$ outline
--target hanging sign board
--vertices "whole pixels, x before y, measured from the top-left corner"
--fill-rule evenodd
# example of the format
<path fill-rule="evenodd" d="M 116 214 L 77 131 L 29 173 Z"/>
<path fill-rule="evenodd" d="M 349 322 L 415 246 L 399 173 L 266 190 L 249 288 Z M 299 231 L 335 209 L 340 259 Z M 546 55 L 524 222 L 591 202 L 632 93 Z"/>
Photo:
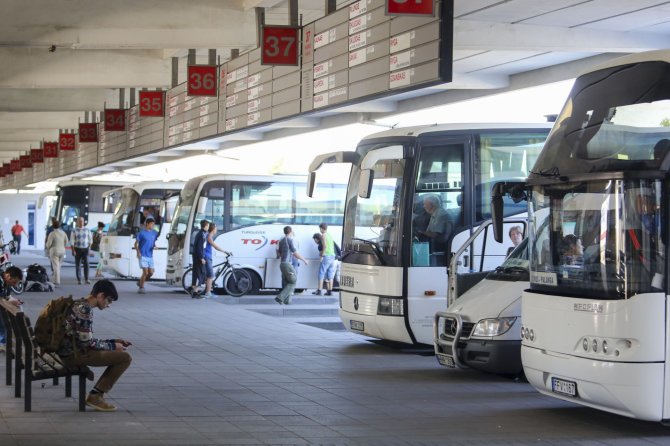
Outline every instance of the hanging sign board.
<path fill-rule="evenodd" d="M 187 92 L 188 96 L 217 96 L 217 87 L 216 83 L 217 67 L 216 65 L 189 65 L 187 69 Z"/>
<path fill-rule="evenodd" d="M 104 130 L 108 132 L 113 131 L 126 131 L 126 109 L 104 109 Z"/>
<path fill-rule="evenodd" d="M 58 156 L 58 143 L 56 142 L 44 142 L 43 144 L 44 156 L 46 158 L 57 158 Z"/>
<path fill-rule="evenodd" d="M 32 167 L 31 159 L 30 155 L 20 155 L 19 160 L 21 169 L 22 168 L 28 168 Z"/>
<path fill-rule="evenodd" d="M 59 144 L 60 150 L 69 151 L 74 151 L 76 147 L 75 142 L 75 133 L 61 133 L 59 136 Z"/>
<path fill-rule="evenodd" d="M 163 91 L 140 91 L 139 96 L 139 117 L 163 117 L 164 115 L 165 95 Z"/>
<path fill-rule="evenodd" d="M 261 65 L 284 65 L 295 66 L 299 65 L 299 54 L 298 47 L 300 40 L 300 28 L 288 26 L 274 26 L 263 25 L 261 32 L 262 49 L 261 54 Z"/>
<path fill-rule="evenodd" d="M 434 0 L 386 0 L 386 15 L 401 15 L 424 16 L 435 16 L 434 7 Z"/>
<path fill-rule="evenodd" d="M 21 169 L 20 160 L 18 159 L 12 159 L 10 163 L 12 173 L 17 172 L 19 172 Z"/>
<path fill-rule="evenodd" d="M 12 172 L 11 167 L 11 163 L 3 163 L 2 167 L 4 176 L 8 176 L 11 175 Z"/>
<path fill-rule="evenodd" d="M 79 143 L 91 143 L 98 142 L 98 123 L 80 123 L 78 132 L 79 138 Z"/>
<path fill-rule="evenodd" d="M 42 149 L 31 149 L 30 153 L 31 161 L 33 164 L 38 163 L 43 163 L 44 161 L 44 153 Z"/>

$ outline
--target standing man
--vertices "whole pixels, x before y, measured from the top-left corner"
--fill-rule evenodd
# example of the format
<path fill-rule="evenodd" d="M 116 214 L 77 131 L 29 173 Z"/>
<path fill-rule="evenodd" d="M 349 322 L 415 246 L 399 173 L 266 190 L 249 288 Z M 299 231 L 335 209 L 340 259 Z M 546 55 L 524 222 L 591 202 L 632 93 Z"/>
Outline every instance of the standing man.
<path fill-rule="evenodd" d="M 200 294 L 199 286 L 205 283 L 205 267 L 206 263 L 205 256 L 205 248 L 207 241 L 207 237 L 209 225 L 208 220 L 204 219 L 200 221 L 200 229 L 196 234 L 194 238 L 192 252 L 192 284 L 189 290 L 190 294 L 194 298 Z"/>
<path fill-rule="evenodd" d="M 20 300 L 10 296 L 10 287 L 16 286 L 20 282 L 23 280 L 23 272 L 17 267 L 13 266 L 8 268 L 0 274 L 0 298 L 6 299 L 14 305 L 19 306 L 24 302 Z M 5 351 L 6 347 L 6 328 L 1 317 L 0 319 L 0 351 Z"/>
<path fill-rule="evenodd" d="M 158 234 L 153 228 L 155 223 L 154 217 L 147 217 L 145 221 L 145 226 L 137 235 L 134 248 L 136 250 L 142 272 L 139 282 L 139 287 L 138 294 L 146 294 L 144 286 L 145 282 L 151 278 L 154 272 L 154 267 L 153 252 Z"/>
<path fill-rule="evenodd" d="M 89 248 L 92 242 L 92 238 L 90 230 L 84 226 L 85 221 L 83 217 L 79 217 L 77 220 L 77 224 L 71 234 L 71 244 L 75 258 L 76 277 L 77 277 L 78 284 L 82 284 L 79 267 L 83 261 L 83 270 L 85 283 L 90 285 L 89 276 L 89 263 L 88 258 L 89 252 Z"/>
<path fill-rule="evenodd" d="M 280 270 L 282 274 L 282 281 L 285 285 L 275 299 L 276 303 L 290 305 L 290 298 L 295 288 L 297 280 L 297 275 L 292 263 L 293 257 L 303 261 L 307 265 L 307 261 L 295 248 L 293 240 L 293 232 L 291 226 L 285 226 L 283 230 L 285 236 L 278 242 L 277 252 L 280 259 Z"/>
<path fill-rule="evenodd" d="M 20 250 L 21 244 L 22 233 L 27 235 L 28 237 L 28 235 L 25 231 L 24 226 L 20 225 L 19 220 L 16 220 L 14 226 L 12 226 L 11 231 L 14 242 L 15 240 L 16 246 L 16 255 L 20 254 Z"/>
<path fill-rule="evenodd" d="M 335 244 L 333 238 L 327 231 L 327 224 L 323 221 L 319 226 L 321 235 L 320 254 L 321 262 L 319 270 L 319 280 L 318 289 L 312 294 L 321 295 L 321 290 L 325 282 L 327 292 L 324 294 L 328 296 L 332 295 L 332 289 L 335 272 Z"/>
<path fill-rule="evenodd" d="M 125 351 L 132 343 L 123 339 L 98 339 L 93 337 L 93 308 L 103 310 L 111 306 L 112 302 L 117 301 L 118 295 L 116 288 L 111 281 L 105 279 L 96 282 L 88 296 L 74 302 L 68 311 L 65 323 L 65 337 L 57 353 L 69 367 L 86 366 L 98 367 L 106 366 L 105 370 L 87 397 L 86 404 L 98 411 L 115 411 L 116 407 L 104 400 L 104 393 L 108 393 L 117 381 L 129 366 L 132 360 L 131 355 Z"/>

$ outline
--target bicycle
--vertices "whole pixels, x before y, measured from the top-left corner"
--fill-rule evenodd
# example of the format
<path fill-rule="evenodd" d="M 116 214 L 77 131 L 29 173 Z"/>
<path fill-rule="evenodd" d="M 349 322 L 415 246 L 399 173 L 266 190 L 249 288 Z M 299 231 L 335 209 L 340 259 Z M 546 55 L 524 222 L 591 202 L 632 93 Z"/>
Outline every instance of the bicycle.
<path fill-rule="evenodd" d="M 251 290 L 253 283 L 250 273 L 244 269 L 230 263 L 229 258 L 232 254 L 227 254 L 224 261 L 218 264 L 213 266 L 214 270 L 214 276 L 212 280 L 212 288 L 222 277 L 222 284 L 225 291 L 230 295 L 236 297 L 240 297 L 247 293 Z M 191 281 L 193 266 L 189 265 L 182 277 L 182 286 L 188 293 L 191 286 Z"/>
<path fill-rule="evenodd" d="M 13 240 L 8 243 L 4 245 L 0 246 L 0 274 L 4 273 L 8 268 L 14 266 L 10 260 L 10 254 L 16 254 L 16 244 Z M 24 281 L 22 280 L 15 285 L 10 287 L 10 291 L 14 294 L 19 295 L 24 291 Z"/>

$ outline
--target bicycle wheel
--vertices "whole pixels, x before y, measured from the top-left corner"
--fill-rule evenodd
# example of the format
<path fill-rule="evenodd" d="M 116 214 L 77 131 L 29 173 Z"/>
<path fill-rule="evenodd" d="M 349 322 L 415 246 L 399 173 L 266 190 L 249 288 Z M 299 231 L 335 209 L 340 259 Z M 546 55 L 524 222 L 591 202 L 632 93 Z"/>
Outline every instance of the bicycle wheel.
<path fill-rule="evenodd" d="M 21 281 L 16 284 L 18 285 L 12 286 L 10 287 L 10 291 L 14 294 L 18 295 L 23 293 L 24 289 L 24 283 L 25 282 Z"/>
<path fill-rule="evenodd" d="M 191 282 L 192 268 L 188 268 L 182 277 L 182 286 L 184 290 L 188 292 L 190 287 L 191 287 Z"/>
<path fill-rule="evenodd" d="M 252 286 L 252 279 L 249 273 L 245 270 L 240 268 L 241 269 L 231 269 L 230 273 L 224 278 L 224 288 L 228 294 L 235 297 L 239 297 L 249 292 Z"/>

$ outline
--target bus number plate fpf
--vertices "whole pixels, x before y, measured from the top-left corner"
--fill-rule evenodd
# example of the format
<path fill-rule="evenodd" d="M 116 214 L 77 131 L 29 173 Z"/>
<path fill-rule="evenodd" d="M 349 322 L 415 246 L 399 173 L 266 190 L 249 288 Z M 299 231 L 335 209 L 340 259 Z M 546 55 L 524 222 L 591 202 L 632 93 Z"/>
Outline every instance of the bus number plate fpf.
<path fill-rule="evenodd" d="M 555 393 L 572 397 L 577 397 L 577 386 L 576 382 L 568 381 L 556 378 L 552 378 L 552 391 Z"/>
<path fill-rule="evenodd" d="M 360 321 L 350 320 L 350 326 L 352 330 L 363 331 L 364 331 L 364 322 Z"/>
<path fill-rule="evenodd" d="M 438 363 L 446 367 L 455 368 L 455 363 L 453 357 L 445 354 L 437 354 Z"/>

